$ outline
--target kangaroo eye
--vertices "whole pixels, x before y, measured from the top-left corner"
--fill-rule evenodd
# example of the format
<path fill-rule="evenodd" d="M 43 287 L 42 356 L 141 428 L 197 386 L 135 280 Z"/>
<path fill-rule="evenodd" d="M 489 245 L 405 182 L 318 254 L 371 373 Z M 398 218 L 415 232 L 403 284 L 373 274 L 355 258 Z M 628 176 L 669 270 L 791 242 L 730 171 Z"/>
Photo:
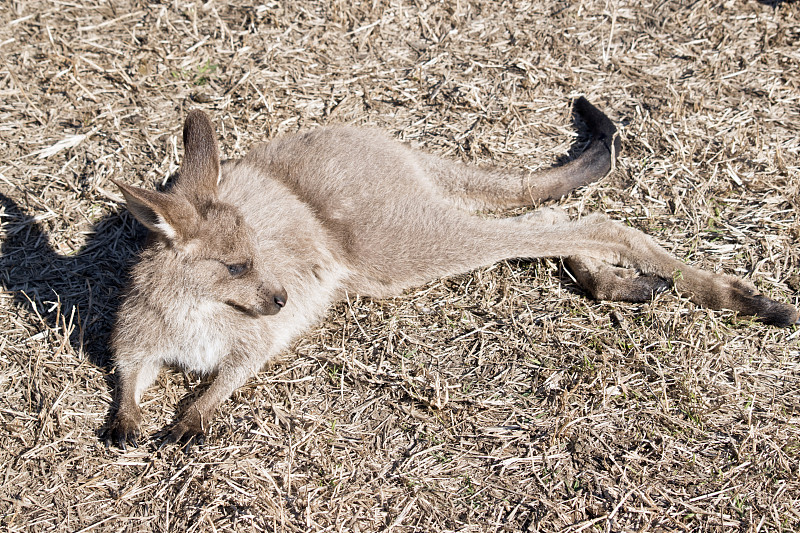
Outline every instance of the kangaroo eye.
<path fill-rule="evenodd" d="M 231 276 L 237 276 L 241 275 L 247 271 L 249 267 L 247 263 L 240 263 L 236 264 L 227 264 L 225 265 L 228 271 Z"/>

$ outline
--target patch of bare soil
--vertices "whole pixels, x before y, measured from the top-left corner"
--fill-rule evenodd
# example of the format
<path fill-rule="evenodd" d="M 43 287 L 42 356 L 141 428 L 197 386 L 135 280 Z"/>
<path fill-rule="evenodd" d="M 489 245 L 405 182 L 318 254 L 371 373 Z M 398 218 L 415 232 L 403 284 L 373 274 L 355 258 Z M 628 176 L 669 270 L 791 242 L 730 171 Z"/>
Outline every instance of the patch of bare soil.
<path fill-rule="evenodd" d="M 403 0 L 258 2 L 8 0 L 0 3 L 0 525 L 3 531 L 571 531 L 798 531 L 800 526 L 800 356 L 797 329 L 775 329 L 723 312 L 703 310 L 667 292 L 645 306 L 587 300 L 557 261 L 515 261 L 435 282 L 390 302 L 351 298 L 330 311 L 327 320 L 223 405 L 206 445 L 187 454 L 154 438 L 128 452 L 105 448 L 99 438 L 112 404 L 112 364 L 105 344 L 127 268 L 141 244 L 143 230 L 126 214 L 111 177 L 150 187 L 171 177 L 179 164 L 181 123 L 188 109 L 199 107 L 213 115 L 226 157 L 239 157 L 258 141 L 336 121 L 382 127 L 405 141 L 460 160 L 518 168 L 548 166 L 568 153 L 577 135 L 569 100 L 583 93 L 621 124 L 624 150 L 613 174 L 559 202 L 574 216 L 598 210 L 646 231 L 687 262 L 747 277 L 773 298 L 797 304 L 800 164 L 800 2 L 495 1 L 409 2 Z M 149 436 L 171 423 L 198 379 L 166 372 L 143 400 Z"/>

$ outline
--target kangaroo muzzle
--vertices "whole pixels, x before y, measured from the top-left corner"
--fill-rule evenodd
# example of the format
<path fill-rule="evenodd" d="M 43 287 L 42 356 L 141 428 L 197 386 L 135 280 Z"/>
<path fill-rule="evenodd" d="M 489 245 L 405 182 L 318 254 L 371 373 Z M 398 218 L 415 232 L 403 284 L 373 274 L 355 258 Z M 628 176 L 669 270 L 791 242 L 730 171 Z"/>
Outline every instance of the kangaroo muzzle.
<path fill-rule="evenodd" d="M 263 285 L 258 290 L 259 297 L 259 302 L 255 309 L 256 313 L 259 315 L 273 315 L 278 313 L 286 304 L 288 297 L 286 290 L 282 287 L 275 289 L 271 289 Z"/>
<path fill-rule="evenodd" d="M 255 301 L 246 303 L 241 301 L 229 300 L 225 303 L 243 313 L 253 317 L 273 315 L 277 314 L 286 304 L 288 298 L 286 290 L 282 287 L 275 289 L 271 289 L 264 285 L 257 288 Z"/>

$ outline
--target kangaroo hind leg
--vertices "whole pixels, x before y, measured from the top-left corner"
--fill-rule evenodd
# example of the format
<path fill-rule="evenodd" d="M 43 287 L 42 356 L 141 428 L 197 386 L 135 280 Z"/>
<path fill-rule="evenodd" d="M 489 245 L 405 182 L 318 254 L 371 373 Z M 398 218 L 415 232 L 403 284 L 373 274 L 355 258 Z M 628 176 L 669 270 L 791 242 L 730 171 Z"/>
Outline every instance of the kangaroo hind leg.
<path fill-rule="evenodd" d="M 564 254 L 566 263 L 580 284 L 597 299 L 633 301 L 646 301 L 656 292 L 672 287 L 697 304 L 715 309 L 729 309 L 747 316 L 753 316 L 765 323 L 780 326 L 800 324 L 800 314 L 795 306 L 776 301 L 760 294 L 754 285 L 748 281 L 730 275 L 708 272 L 684 263 L 675 258 L 644 233 L 612 221 L 601 215 L 591 215 L 574 224 L 573 248 L 584 248 L 587 252 L 574 255 Z M 559 209 L 538 210 L 516 219 L 546 231 L 548 225 L 566 227 L 570 225 L 567 215 Z M 600 249 L 585 249 L 584 243 L 593 239 L 606 240 Z"/>
<path fill-rule="evenodd" d="M 633 268 L 616 266 L 601 260 L 586 256 L 569 256 L 563 259 L 567 267 L 573 275 L 578 284 L 597 300 L 637 302 L 645 302 L 650 300 L 654 295 L 670 288 L 672 282 L 659 276 L 644 274 Z M 569 218 L 564 210 L 554 207 L 549 207 L 536 210 L 516 218 L 519 222 L 547 225 L 568 222 Z"/>

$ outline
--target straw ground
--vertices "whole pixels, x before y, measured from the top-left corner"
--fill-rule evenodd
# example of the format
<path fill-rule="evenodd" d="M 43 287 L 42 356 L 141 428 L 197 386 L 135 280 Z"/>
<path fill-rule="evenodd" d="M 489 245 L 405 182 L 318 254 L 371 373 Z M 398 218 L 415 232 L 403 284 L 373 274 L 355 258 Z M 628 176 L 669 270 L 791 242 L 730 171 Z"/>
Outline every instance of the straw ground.
<path fill-rule="evenodd" d="M 0 530 L 17 531 L 797 531 L 800 527 L 800 356 L 796 330 L 771 328 L 724 312 L 705 311 L 667 292 L 645 306 L 587 300 L 557 261 L 514 261 L 433 283 L 389 302 L 351 298 L 332 310 L 322 324 L 224 404 L 206 445 L 187 454 L 153 439 L 126 452 L 105 449 L 99 438 L 111 405 L 113 381 L 106 340 L 125 271 L 141 244 L 142 230 L 126 213 L 110 178 L 147 186 L 162 183 L 178 169 L 181 121 L 189 108 L 202 107 L 214 118 L 226 157 L 236 157 L 261 140 L 335 121 L 382 127 L 404 141 L 465 161 L 518 168 L 547 166 L 569 154 L 580 128 L 570 117 L 570 99 L 583 93 L 620 123 L 624 150 L 612 175 L 559 202 L 574 216 L 598 210 L 643 229 L 687 262 L 747 277 L 774 298 L 797 304 L 800 164 L 800 4 L 791 2 L 453 1 L 142 2 L 123 0 L 10 0 L 0 3 L 0 330 Z M 146 430 L 151 436 L 171 423 L 199 383 L 195 376 L 168 371 L 145 397 Z"/>

